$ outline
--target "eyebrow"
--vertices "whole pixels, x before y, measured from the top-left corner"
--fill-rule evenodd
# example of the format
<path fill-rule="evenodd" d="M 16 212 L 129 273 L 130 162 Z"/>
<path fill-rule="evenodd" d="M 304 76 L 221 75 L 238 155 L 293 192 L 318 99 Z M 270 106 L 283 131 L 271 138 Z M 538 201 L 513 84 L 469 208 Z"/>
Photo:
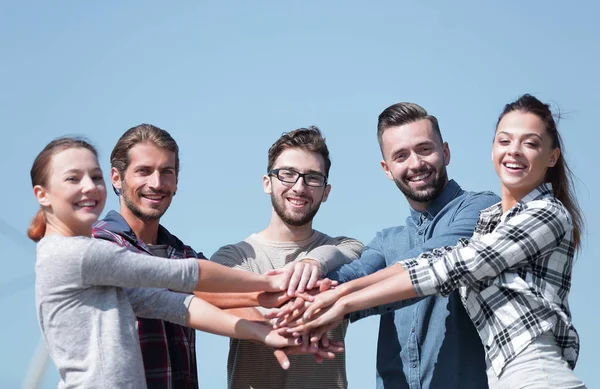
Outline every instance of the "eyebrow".
<path fill-rule="evenodd" d="M 536 137 L 542 140 L 542 136 L 536 133 L 526 133 L 521 136 L 526 137 Z M 501 131 L 496 135 L 504 134 L 509 136 L 513 136 L 513 134 L 505 131 Z"/>
<path fill-rule="evenodd" d="M 318 174 L 324 176 L 325 176 L 325 174 L 319 171 L 310 169 L 306 172 L 300 174 Z M 279 169 L 292 170 L 297 172 L 300 173 L 297 168 L 290 166 L 283 166 L 276 169 Z"/>
<path fill-rule="evenodd" d="M 150 169 L 163 170 L 170 169 L 174 170 L 176 169 L 175 166 L 169 166 L 171 165 L 166 166 L 162 166 L 156 167 L 155 166 L 142 163 L 141 164 L 135 165 L 133 165 L 133 169 L 137 169 L 144 168 Z"/>

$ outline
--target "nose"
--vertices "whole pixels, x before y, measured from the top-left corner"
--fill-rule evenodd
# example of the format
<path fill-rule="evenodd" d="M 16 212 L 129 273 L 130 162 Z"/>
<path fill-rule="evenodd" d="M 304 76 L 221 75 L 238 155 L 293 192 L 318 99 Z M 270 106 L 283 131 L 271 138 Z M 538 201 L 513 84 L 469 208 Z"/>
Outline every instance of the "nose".
<path fill-rule="evenodd" d="M 82 187 L 82 191 L 83 193 L 87 193 L 95 191 L 97 189 L 97 185 L 94 181 L 90 176 L 84 176 L 81 182 Z"/>
<path fill-rule="evenodd" d="M 161 187 L 162 180 L 161 179 L 161 175 L 160 173 L 157 169 L 154 173 L 149 176 L 148 179 L 147 183 L 150 188 L 156 189 Z"/>
<path fill-rule="evenodd" d="M 419 170 L 423 163 L 423 161 L 419 155 L 420 154 L 415 153 L 411 153 L 408 160 L 408 165 L 409 169 L 414 170 Z"/>
<path fill-rule="evenodd" d="M 305 184 L 304 179 L 304 177 L 299 177 L 292 187 L 292 190 L 298 193 L 301 193 L 305 191 L 309 187 Z"/>
<path fill-rule="evenodd" d="M 514 141 L 512 142 L 511 142 L 507 148 L 508 153 L 511 155 L 521 155 L 521 146 L 520 142 Z"/>

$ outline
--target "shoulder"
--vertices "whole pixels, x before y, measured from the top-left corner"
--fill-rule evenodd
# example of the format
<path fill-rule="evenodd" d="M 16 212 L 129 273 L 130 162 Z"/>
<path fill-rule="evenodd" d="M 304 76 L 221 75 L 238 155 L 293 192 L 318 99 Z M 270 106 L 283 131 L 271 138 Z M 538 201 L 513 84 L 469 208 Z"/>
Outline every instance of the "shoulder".
<path fill-rule="evenodd" d="M 229 266 L 242 264 L 246 259 L 255 257 L 255 250 L 252 241 L 248 239 L 237 243 L 226 245 L 219 248 L 210 258 L 210 260 L 219 263 L 229 265 Z"/>
<path fill-rule="evenodd" d="M 355 242 L 360 243 L 358 240 L 353 238 L 344 236 L 340 236 L 332 237 L 326 234 L 316 230 L 314 231 L 313 242 L 319 245 L 334 245 L 346 242 Z"/>
<path fill-rule="evenodd" d="M 479 192 L 465 191 L 463 195 L 463 205 L 477 205 L 484 209 L 496 204 L 501 201 L 500 197 L 494 193 L 490 191 L 481 191 Z"/>
<path fill-rule="evenodd" d="M 533 214 L 539 220 L 547 223 L 552 219 L 558 219 L 568 225 L 572 225 L 570 214 L 567 209 L 561 201 L 552 196 L 548 196 L 529 201 L 524 203 L 521 213 L 526 213 Z"/>

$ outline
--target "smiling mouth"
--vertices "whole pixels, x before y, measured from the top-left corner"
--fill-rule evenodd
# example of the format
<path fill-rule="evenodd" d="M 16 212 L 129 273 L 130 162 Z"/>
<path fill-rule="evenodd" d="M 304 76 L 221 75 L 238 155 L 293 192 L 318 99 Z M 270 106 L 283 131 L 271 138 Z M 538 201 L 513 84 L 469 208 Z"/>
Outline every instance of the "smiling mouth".
<path fill-rule="evenodd" d="M 433 173 L 433 171 L 427 171 L 429 172 L 422 173 L 418 175 L 415 175 L 411 177 L 407 177 L 407 181 L 411 182 L 415 182 L 422 181 L 430 177 Z"/>
<path fill-rule="evenodd" d="M 297 207 L 302 207 L 309 203 L 308 202 L 308 201 L 301 199 L 290 198 L 286 198 L 286 199 L 292 206 Z"/>
<path fill-rule="evenodd" d="M 87 208 L 92 209 L 97 207 L 98 205 L 98 201 L 94 200 L 85 200 L 83 201 L 82 201 L 75 203 L 76 206 L 80 208 Z"/>
<path fill-rule="evenodd" d="M 159 202 L 167 196 L 160 194 L 141 194 L 141 197 L 152 202 Z"/>
<path fill-rule="evenodd" d="M 525 165 L 517 163 L 509 162 L 505 162 L 507 163 L 503 163 L 503 166 L 511 171 L 520 171 L 525 169 L 526 167 Z"/>

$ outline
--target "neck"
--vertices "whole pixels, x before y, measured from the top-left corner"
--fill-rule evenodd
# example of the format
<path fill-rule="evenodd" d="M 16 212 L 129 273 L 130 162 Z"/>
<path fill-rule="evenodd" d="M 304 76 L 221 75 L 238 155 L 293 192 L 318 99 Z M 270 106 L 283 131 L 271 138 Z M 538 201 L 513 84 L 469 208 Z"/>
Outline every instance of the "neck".
<path fill-rule="evenodd" d="M 418 202 L 407 198 L 407 200 L 409 204 L 410 207 L 416 211 L 422 212 L 426 210 L 432 202 L 433 201 L 425 202 Z"/>
<path fill-rule="evenodd" d="M 126 205 L 122 205 L 120 209 L 120 213 L 126 221 L 138 238 L 143 242 L 148 245 L 156 244 L 157 240 L 158 231 L 159 223 L 159 219 L 146 221 L 141 219 L 132 213 Z"/>
<path fill-rule="evenodd" d="M 92 229 L 91 225 L 77 229 L 70 228 L 62 223 L 56 221 L 49 217 L 47 220 L 46 230 L 44 236 L 57 235 L 68 237 L 81 236 L 88 237 L 92 237 Z"/>
<path fill-rule="evenodd" d="M 523 193 L 519 190 L 506 188 L 507 187 L 502 187 L 501 193 L 502 197 L 502 209 L 504 213 L 516 205 L 518 201 L 519 201 L 528 193 Z"/>
<path fill-rule="evenodd" d="M 271 220 L 269 226 L 257 234 L 267 240 L 277 242 L 293 242 L 306 240 L 312 236 L 313 232 L 312 225 L 312 221 L 311 221 L 304 225 L 300 226 L 292 226 L 282 221 L 277 214 L 273 210 Z"/>

